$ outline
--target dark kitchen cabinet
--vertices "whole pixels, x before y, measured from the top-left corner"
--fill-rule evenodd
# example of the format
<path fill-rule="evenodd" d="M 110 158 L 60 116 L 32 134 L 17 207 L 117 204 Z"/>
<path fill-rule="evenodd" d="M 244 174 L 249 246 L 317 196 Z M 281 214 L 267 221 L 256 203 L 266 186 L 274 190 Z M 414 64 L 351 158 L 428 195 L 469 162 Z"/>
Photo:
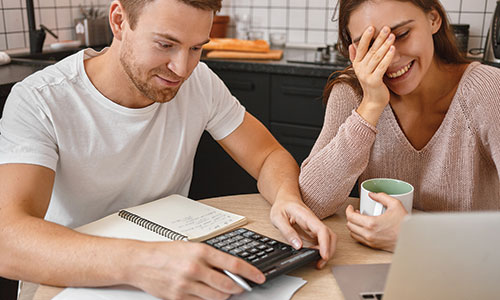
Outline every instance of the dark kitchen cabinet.
<path fill-rule="evenodd" d="M 322 92 L 327 78 L 273 74 L 261 72 L 253 72 L 222 70 L 212 69 L 222 79 L 236 98 L 246 107 L 247 111 L 259 119 L 271 132 L 280 143 L 289 151 L 299 164 L 307 157 L 321 129 L 324 116 L 324 106 L 321 99 Z M 194 199 L 198 199 L 226 195 L 257 192 L 256 181 L 232 160 L 211 136 L 205 132 L 200 141 L 195 160 L 193 178 L 189 196 Z"/>
<path fill-rule="evenodd" d="M 251 176 L 234 161 L 206 131 L 200 141 L 195 159 L 193 177 L 189 197 L 193 199 L 200 199 L 210 197 L 247 193 L 254 193 L 258 192 L 255 179 Z M 270 80 L 270 74 L 259 73 L 214 70 L 217 74 L 225 83 L 228 87 L 233 95 L 245 106 L 246 110 L 262 122 L 265 126 L 269 126 Z"/>
<path fill-rule="evenodd" d="M 0 117 L 1 117 L 3 113 L 3 109 L 7 98 L 14 84 L 14 83 L 10 84 L 7 84 L 0 86 Z"/>
<path fill-rule="evenodd" d="M 11 280 L 0 277 L 0 299 L 6 299 L 13 300 L 17 299 L 18 285 L 18 281 Z"/>
<path fill-rule="evenodd" d="M 257 117 L 271 132 L 274 136 L 292 155 L 299 165 L 309 154 L 321 130 L 324 117 L 325 107 L 322 101 L 322 93 L 328 77 L 320 77 L 276 74 L 261 72 L 236 71 L 212 69 L 225 83 L 236 98 L 246 107 L 247 111 Z M 189 197 L 195 199 L 245 193 L 257 193 L 256 181 L 238 165 L 229 156 L 209 134 L 205 132 L 200 141 L 195 159 L 193 177 Z M 358 196 L 356 186 L 350 196 Z"/>

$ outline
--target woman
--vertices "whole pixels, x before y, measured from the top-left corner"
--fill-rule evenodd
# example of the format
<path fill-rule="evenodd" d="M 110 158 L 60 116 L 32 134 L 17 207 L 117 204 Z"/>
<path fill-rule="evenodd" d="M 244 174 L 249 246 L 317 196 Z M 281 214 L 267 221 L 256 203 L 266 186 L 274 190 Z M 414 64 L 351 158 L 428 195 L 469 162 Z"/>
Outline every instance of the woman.
<path fill-rule="evenodd" d="M 466 61 L 457 50 L 444 10 L 438 0 L 399 1 L 395 0 L 340 0 L 339 21 L 339 50 L 352 61 L 352 66 L 343 71 L 324 89 L 328 100 L 323 129 L 310 154 L 301 166 L 300 185 L 304 200 L 321 219 L 332 214 L 347 200 L 350 191 L 357 179 L 361 182 L 367 179 L 380 177 L 401 179 L 415 186 L 414 208 L 427 211 L 463 211 L 500 208 L 500 189 L 499 178 L 500 150 L 500 69 Z M 399 201 L 384 194 L 371 194 L 372 199 L 380 202 L 388 208 L 383 215 L 376 217 L 363 216 L 351 206 L 346 209 L 347 225 L 353 239 L 372 247 L 393 251 L 401 222 L 407 213 Z"/>

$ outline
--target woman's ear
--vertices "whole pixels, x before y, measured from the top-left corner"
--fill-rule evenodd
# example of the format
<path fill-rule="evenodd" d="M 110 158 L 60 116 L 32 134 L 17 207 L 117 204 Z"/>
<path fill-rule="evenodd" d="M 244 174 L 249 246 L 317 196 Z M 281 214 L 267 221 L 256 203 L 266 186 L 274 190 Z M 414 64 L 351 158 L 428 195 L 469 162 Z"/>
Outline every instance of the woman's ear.
<path fill-rule="evenodd" d="M 434 9 L 432 9 L 427 15 L 431 28 L 432 34 L 434 34 L 439 31 L 440 28 L 442 24 L 442 19 L 439 13 Z"/>
<path fill-rule="evenodd" d="M 123 30 L 125 26 L 126 20 L 125 13 L 122 5 L 120 1 L 116 0 L 115 0 L 111 3 L 109 13 L 109 21 L 111 29 L 113 33 L 114 38 L 121 41 L 122 40 Z"/>

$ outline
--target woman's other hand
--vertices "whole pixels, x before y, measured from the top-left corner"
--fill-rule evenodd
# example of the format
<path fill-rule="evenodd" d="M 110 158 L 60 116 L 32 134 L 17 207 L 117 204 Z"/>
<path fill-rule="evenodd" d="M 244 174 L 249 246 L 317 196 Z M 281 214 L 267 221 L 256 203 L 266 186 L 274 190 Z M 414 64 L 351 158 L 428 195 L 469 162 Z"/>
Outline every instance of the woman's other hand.
<path fill-rule="evenodd" d="M 349 53 L 352 64 L 357 77 L 363 90 L 363 99 L 357 111 L 365 120 L 375 126 L 385 106 L 389 103 L 390 95 L 389 90 L 383 81 L 383 78 L 394 56 L 395 49 L 394 45 L 395 37 L 388 26 L 384 26 L 373 43 L 372 42 L 375 34 L 375 30 L 373 26 L 369 26 L 362 35 L 358 43 L 356 42 L 349 46 Z"/>
<path fill-rule="evenodd" d="M 395 248 L 400 228 L 401 223 L 406 215 L 408 214 L 404 207 L 400 201 L 383 193 L 369 193 L 370 198 L 386 206 L 386 210 L 381 216 L 370 216 L 362 215 L 359 211 L 355 211 L 351 204 L 346 208 L 347 226 L 351 234 L 351 237 L 361 243 L 371 247 L 393 252 Z"/>

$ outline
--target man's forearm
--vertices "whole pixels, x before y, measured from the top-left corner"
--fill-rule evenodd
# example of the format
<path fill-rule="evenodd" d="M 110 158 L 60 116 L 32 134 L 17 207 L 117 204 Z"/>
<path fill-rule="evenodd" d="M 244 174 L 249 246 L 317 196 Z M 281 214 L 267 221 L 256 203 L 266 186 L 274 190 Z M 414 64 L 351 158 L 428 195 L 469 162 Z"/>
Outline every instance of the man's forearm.
<path fill-rule="evenodd" d="M 294 158 L 286 150 L 281 147 L 279 147 L 268 155 L 261 168 L 257 182 L 259 191 L 267 201 L 273 204 L 276 199 L 284 195 L 288 195 L 293 197 L 282 197 L 289 199 L 300 199 L 300 191 L 298 182 L 298 178 L 300 170 Z"/>
<path fill-rule="evenodd" d="M 33 217 L 24 216 L 15 220 L 0 223 L 0 255 L 3 259 L 0 263 L 0 271 L 3 276 L 11 278 L 58 286 L 101 286 L 126 283 L 127 271 L 132 265 L 137 257 L 138 241 L 103 238 L 86 235 L 74 231 L 68 228 Z"/>

